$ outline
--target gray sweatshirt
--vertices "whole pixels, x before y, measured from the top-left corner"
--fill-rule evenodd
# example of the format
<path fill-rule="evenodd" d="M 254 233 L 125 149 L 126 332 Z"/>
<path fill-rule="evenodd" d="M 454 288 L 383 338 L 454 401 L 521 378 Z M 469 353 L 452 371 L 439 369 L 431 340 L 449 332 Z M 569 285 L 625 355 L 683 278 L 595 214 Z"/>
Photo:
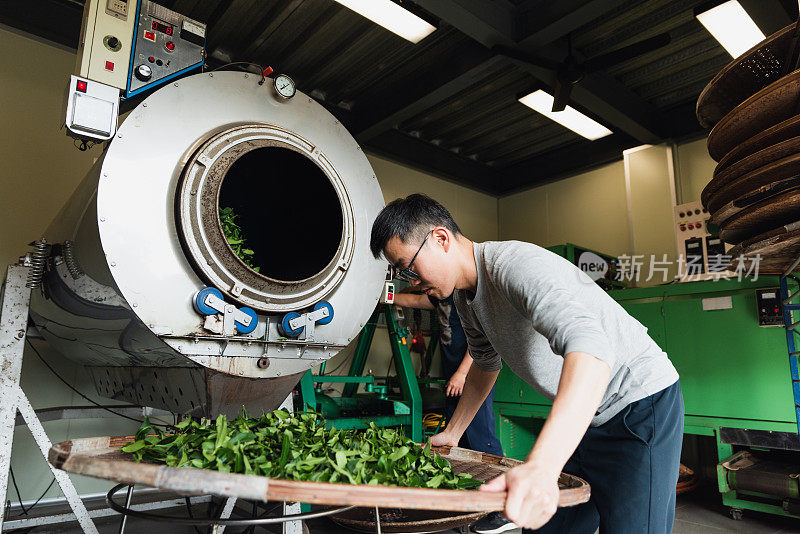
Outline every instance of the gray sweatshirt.
<path fill-rule="evenodd" d="M 466 290 L 455 290 L 454 300 L 466 334 L 471 355 L 479 368 L 486 371 L 501 370 L 501 359 L 513 372 L 550 400 L 556 396 L 564 355 L 575 351 L 585 352 L 607 363 L 611 369 L 610 382 L 591 425 L 598 426 L 609 420 L 629 404 L 660 391 L 678 381 L 678 374 L 664 351 L 648 336 L 646 328 L 629 314 L 584 273 L 569 261 L 537 245 L 515 241 L 474 243 L 474 255 L 477 266 L 477 289 L 474 295 Z"/>

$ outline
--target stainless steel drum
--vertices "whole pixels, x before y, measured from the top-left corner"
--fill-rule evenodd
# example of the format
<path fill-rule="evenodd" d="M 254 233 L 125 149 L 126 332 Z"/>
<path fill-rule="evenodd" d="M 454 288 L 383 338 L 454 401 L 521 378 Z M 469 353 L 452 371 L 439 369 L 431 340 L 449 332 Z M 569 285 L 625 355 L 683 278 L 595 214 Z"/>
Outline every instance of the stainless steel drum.
<path fill-rule="evenodd" d="M 303 93 L 285 100 L 259 75 L 216 71 L 185 78 L 154 93 L 129 114 L 108 147 L 44 235 L 51 247 L 48 268 L 32 299 L 31 314 L 42 335 L 68 358 L 87 366 L 101 395 L 179 412 L 212 414 L 273 409 L 284 399 L 304 371 L 338 353 L 358 333 L 379 300 L 386 264 L 373 258 L 368 245 L 371 224 L 383 204 L 381 190 L 368 161 L 354 139 L 332 115 Z M 233 207 L 245 237 L 259 264 L 259 273 L 237 257 L 223 232 L 219 207 Z"/>

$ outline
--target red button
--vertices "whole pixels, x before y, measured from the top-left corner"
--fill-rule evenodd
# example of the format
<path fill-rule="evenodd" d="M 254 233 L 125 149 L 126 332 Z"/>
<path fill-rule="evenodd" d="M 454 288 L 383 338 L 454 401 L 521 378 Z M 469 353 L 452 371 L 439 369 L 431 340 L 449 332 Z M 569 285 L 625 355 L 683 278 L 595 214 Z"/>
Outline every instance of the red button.
<path fill-rule="evenodd" d="M 699 228 L 697 229 L 701 228 L 702 224 L 703 223 L 698 222 L 697 224 L 696 222 L 696 228 Z"/>
<path fill-rule="evenodd" d="M 77 80 L 76 87 L 77 91 L 85 93 L 87 90 L 87 82 L 83 80 Z"/>
<path fill-rule="evenodd" d="M 106 61 L 105 64 L 105 69 L 109 71 L 113 71 L 114 69 L 114 63 L 110 61 Z"/>
<path fill-rule="evenodd" d="M 151 31 L 145 31 L 144 36 L 145 39 L 155 42 L 155 33 Z"/>
<path fill-rule="evenodd" d="M 155 60 L 156 59 L 152 56 L 151 55 L 148 59 L 149 62 L 153 63 Z"/>
<path fill-rule="evenodd" d="M 694 225 L 693 224 L 689 224 L 688 227 L 689 231 L 690 230 L 694 229 Z"/>
<path fill-rule="evenodd" d="M 387 298 L 391 299 L 392 297 L 393 299 L 393 293 L 388 293 L 387 296 Z"/>
<path fill-rule="evenodd" d="M 686 231 L 686 226 L 684 225 L 680 225 L 680 230 L 682 231 Z"/>
<path fill-rule="evenodd" d="M 167 41 L 165 45 L 166 49 L 170 51 L 172 51 L 175 49 L 175 45 L 174 42 L 170 41 Z"/>

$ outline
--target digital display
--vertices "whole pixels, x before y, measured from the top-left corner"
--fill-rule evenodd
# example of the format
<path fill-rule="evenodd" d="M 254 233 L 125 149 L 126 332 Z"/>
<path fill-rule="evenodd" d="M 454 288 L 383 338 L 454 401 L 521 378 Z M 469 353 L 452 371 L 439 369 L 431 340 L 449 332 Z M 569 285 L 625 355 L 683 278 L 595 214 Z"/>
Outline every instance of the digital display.
<path fill-rule="evenodd" d="M 172 25 L 164 24 L 154 20 L 152 23 L 152 29 L 171 36 L 173 33 L 173 29 Z"/>

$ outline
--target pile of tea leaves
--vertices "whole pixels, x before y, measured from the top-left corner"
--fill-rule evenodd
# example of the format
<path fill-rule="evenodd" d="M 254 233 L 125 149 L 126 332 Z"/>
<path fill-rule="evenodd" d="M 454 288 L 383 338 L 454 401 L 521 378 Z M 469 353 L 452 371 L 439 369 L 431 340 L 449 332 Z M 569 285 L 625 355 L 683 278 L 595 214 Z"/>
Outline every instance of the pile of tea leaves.
<path fill-rule="evenodd" d="M 246 246 L 246 241 L 241 228 L 235 221 L 238 216 L 231 207 L 221 207 L 219 210 L 219 217 L 226 240 L 236 254 L 245 264 L 256 272 L 260 272 L 260 267 L 254 264 L 255 252 Z"/>
<path fill-rule="evenodd" d="M 277 410 L 257 418 L 244 415 L 229 422 L 223 414 L 214 421 L 185 419 L 176 426 L 177 434 L 166 435 L 146 419 L 131 443 L 122 448 L 122 452 L 131 453 L 137 461 L 160 463 L 173 467 L 192 467 L 226 472 L 259 475 L 289 480 L 452 489 L 470 489 L 483 484 L 468 474 L 455 473 L 447 460 L 431 451 L 430 444 L 420 447 L 398 430 L 371 425 L 365 430 L 338 430 L 325 427 L 325 420 L 314 412 L 293 415 L 283 410 Z"/>

